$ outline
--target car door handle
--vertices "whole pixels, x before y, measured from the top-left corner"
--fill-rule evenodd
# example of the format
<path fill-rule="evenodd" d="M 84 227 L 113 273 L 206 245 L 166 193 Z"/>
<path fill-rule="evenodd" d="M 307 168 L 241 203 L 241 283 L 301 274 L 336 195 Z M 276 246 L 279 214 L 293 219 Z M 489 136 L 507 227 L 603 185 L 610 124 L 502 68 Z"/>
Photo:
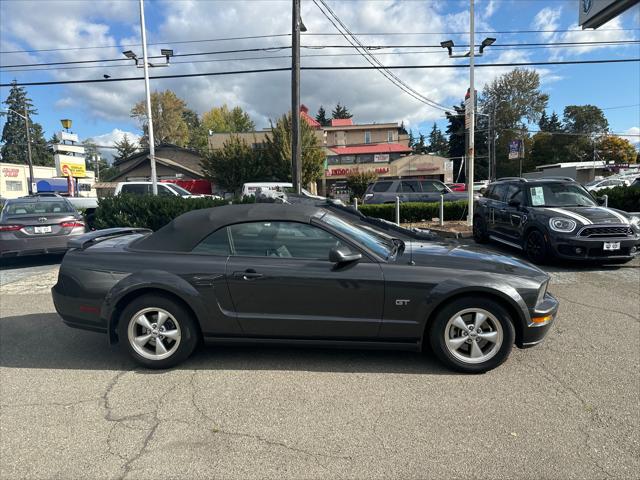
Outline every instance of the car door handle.
<path fill-rule="evenodd" d="M 258 273 L 254 270 L 253 269 L 249 269 L 243 272 L 239 271 L 233 273 L 233 277 L 247 281 L 248 281 L 263 277 L 263 274 Z"/>

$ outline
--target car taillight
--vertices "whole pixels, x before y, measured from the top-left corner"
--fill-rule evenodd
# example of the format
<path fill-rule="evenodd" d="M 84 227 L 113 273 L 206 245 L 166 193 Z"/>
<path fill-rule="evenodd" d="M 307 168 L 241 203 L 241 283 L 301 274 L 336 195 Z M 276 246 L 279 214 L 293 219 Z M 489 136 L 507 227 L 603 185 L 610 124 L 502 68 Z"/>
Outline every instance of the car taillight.
<path fill-rule="evenodd" d="M 73 221 L 69 222 L 63 222 L 59 225 L 62 226 L 60 227 L 67 228 L 84 227 L 85 225 L 83 222 Z"/>
<path fill-rule="evenodd" d="M 23 227 L 23 225 L 0 225 L 0 232 L 13 231 L 17 231 L 22 229 Z"/>

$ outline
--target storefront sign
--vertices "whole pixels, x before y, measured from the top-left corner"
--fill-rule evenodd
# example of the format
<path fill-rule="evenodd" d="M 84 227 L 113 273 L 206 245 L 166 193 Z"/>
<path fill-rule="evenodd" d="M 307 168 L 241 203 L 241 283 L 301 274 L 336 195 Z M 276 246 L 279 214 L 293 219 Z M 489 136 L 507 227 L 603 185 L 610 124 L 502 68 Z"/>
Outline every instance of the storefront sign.
<path fill-rule="evenodd" d="M 19 176 L 19 169 L 17 168 L 3 168 L 2 170 L 3 176 L 8 177 L 14 178 Z"/>
<path fill-rule="evenodd" d="M 70 175 L 73 177 L 86 177 L 86 166 L 84 157 L 76 157 L 68 155 L 56 154 L 54 157 L 56 168 L 57 176 L 66 176 Z"/>
<path fill-rule="evenodd" d="M 380 175 L 389 173 L 390 169 L 389 167 L 382 167 L 361 169 L 356 167 L 354 168 L 331 168 L 326 171 L 326 177 L 341 176 L 347 176 L 353 173 L 355 173 L 361 170 L 364 171 L 372 171 Z"/>
<path fill-rule="evenodd" d="M 374 157 L 374 162 L 389 162 L 389 154 L 375 154 Z"/>

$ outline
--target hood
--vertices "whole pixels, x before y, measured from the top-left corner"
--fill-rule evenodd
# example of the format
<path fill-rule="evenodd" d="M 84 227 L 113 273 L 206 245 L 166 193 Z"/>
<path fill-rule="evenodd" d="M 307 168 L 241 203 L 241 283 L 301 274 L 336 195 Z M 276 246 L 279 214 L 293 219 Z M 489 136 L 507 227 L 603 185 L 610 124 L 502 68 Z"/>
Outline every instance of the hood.
<path fill-rule="evenodd" d="M 614 209 L 597 206 L 591 207 L 568 207 L 544 208 L 550 216 L 563 216 L 571 218 L 583 225 L 598 224 L 629 224 L 629 219 L 624 213 Z"/>
<path fill-rule="evenodd" d="M 500 254 L 476 245 L 462 245 L 455 242 L 418 242 L 406 242 L 404 251 L 395 258 L 395 263 L 409 263 L 412 259 L 416 265 L 479 272 L 516 275 L 536 279 L 542 281 L 549 278 L 545 272 L 528 262 L 509 256 Z"/>

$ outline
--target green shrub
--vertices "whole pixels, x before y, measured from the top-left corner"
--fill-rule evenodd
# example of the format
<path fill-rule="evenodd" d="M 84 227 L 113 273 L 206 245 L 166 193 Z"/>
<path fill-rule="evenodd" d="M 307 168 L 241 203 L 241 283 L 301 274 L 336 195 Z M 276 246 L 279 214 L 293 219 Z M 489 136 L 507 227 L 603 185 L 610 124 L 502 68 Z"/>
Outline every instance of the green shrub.
<path fill-rule="evenodd" d="M 207 208 L 228 204 L 228 201 L 208 198 L 188 198 L 146 195 L 142 196 L 128 195 L 118 195 L 100 199 L 91 227 L 98 229 L 116 227 L 142 227 L 157 230 L 175 218 L 184 213 L 193 210 Z"/>
<path fill-rule="evenodd" d="M 629 212 L 640 212 L 640 187 L 623 187 L 616 187 L 604 189 L 594 193 L 596 196 L 601 197 L 606 194 L 608 197 L 608 206 L 614 208 Z"/>
<path fill-rule="evenodd" d="M 421 202 L 403 203 L 400 206 L 400 212 L 401 222 L 419 222 L 424 220 L 429 221 L 433 218 L 439 217 L 439 202 L 431 202 L 427 203 Z M 365 215 L 384 219 L 395 222 L 395 204 L 366 204 L 359 207 L 359 210 Z M 467 208 L 467 201 L 458 201 L 454 202 L 444 202 L 444 220 L 462 220 L 466 218 Z"/>

